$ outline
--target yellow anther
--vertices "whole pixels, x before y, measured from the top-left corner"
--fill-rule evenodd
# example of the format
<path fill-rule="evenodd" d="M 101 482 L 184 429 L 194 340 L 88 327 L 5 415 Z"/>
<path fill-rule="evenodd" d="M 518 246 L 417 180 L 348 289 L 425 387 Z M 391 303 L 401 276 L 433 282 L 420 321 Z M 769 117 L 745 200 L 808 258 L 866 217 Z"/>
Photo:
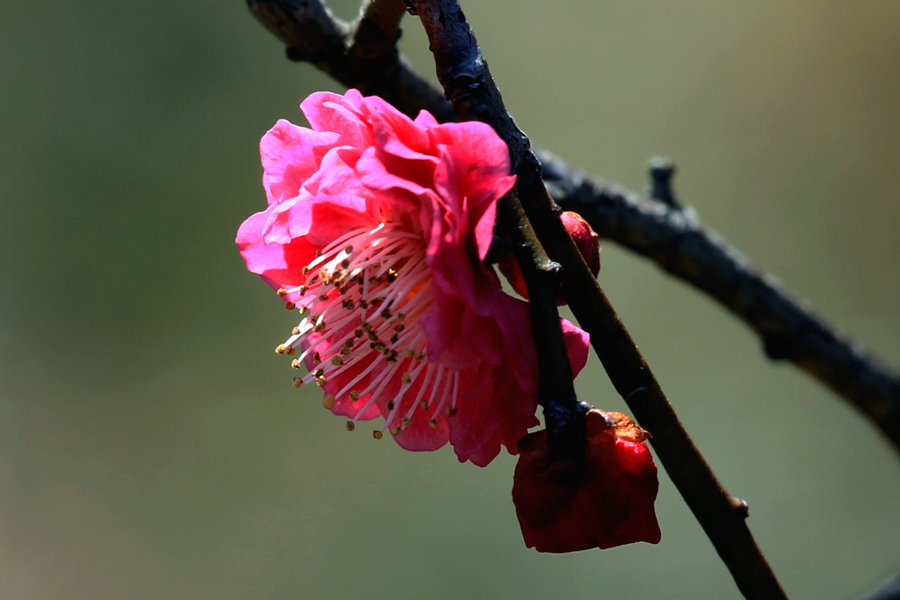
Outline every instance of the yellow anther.
<path fill-rule="evenodd" d="M 287 351 L 287 347 L 283 344 L 279 344 L 275 349 L 276 354 L 285 354 Z"/>
<path fill-rule="evenodd" d="M 347 421 L 346 426 L 346 430 L 349 431 L 354 431 L 356 426 L 354 421 Z"/>
<path fill-rule="evenodd" d="M 378 440 L 382 439 L 383 435 L 382 431 L 376 430 L 374 431 L 373 432 L 373 438 L 377 440 Z"/>
<path fill-rule="evenodd" d="M 334 405 L 336 400 L 334 395 L 330 394 L 326 394 L 323 398 L 323 405 L 325 409 L 331 410 Z"/>

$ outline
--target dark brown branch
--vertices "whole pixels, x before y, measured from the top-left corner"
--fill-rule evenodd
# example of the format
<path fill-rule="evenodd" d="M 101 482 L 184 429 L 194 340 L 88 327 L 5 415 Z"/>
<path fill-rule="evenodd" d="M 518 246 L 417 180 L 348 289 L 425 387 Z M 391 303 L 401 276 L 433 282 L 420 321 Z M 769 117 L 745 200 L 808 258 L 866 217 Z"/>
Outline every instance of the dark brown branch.
<path fill-rule="evenodd" d="M 575 175 L 556 158 L 544 152 L 541 158 L 545 168 L 544 178 L 562 208 L 580 213 L 602 237 L 611 239 L 652 260 L 665 270 L 710 295 L 759 334 L 768 357 L 774 360 L 789 360 L 848 400 L 868 417 L 900 450 L 900 378 L 858 345 L 842 335 L 826 322 L 803 307 L 771 278 L 753 268 L 746 259 L 724 243 L 718 235 L 703 228 L 690 207 L 649 200 L 615 185 L 599 185 L 586 177 Z"/>
<path fill-rule="evenodd" d="M 807 311 L 714 234 L 701 229 L 692 211 L 654 202 L 618 186 L 600 184 L 575 171 L 554 156 L 539 152 L 544 176 L 554 198 L 564 208 L 583 212 L 599 235 L 654 260 L 663 269 L 712 296 L 761 335 L 770 358 L 790 360 L 864 412 L 900 449 L 900 378 L 876 358 L 863 352 L 857 344 L 837 333 L 832 326 Z M 370 18 L 376 29 L 383 28 L 381 35 L 359 22 L 352 28 L 340 23 L 322 8 L 321 2 L 298 0 L 247 0 L 256 18 L 289 47 L 289 55 L 295 60 L 308 60 L 347 87 L 355 87 L 367 94 L 378 94 L 411 117 L 424 108 L 442 122 L 455 119 L 450 106 L 438 89 L 416 74 L 397 51 L 380 42 L 373 45 L 381 50 L 373 53 L 369 42 L 354 44 L 353 33 L 365 31 L 386 41 L 396 37 L 395 23 L 383 18 Z"/>
<path fill-rule="evenodd" d="M 459 118 L 483 120 L 491 125 L 509 145 L 517 180 L 516 187 L 529 218 L 551 258 L 563 265 L 571 293 L 566 297 L 580 324 L 591 334 L 592 343 L 615 387 L 621 393 L 641 425 L 653 433 L 651 441 L 663 465 L 728 567 L 745 597 L 771 600 L 786 597 L 746 526 L 746 505 L 727 494 L 691 441 L 652 374 L 594 278 L 555 212 L 555 207 L 541 180 L 540 165 L 530 148 L 528 139 L 515 125 L 505 108 L 472 32 L 456 0 L 418 0 L 416 8 L 425 28 L 435 60 L 438 77 Z"/>
<path fill-rule="evenodd" d="M 867 595 L 860 600 L 900 600 L 900 575 L 896 575 L 883 583 L 879 589 Z"/>

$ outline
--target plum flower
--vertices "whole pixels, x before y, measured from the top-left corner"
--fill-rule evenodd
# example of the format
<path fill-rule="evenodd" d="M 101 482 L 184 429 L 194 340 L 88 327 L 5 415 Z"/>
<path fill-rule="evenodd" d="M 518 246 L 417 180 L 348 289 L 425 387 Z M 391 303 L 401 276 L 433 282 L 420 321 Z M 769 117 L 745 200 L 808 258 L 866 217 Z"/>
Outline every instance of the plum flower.
<path fill-rule="evenodd" d="M 653 507 L 658 489 L 657 469 L 645 443 L 650 434 L 639 427 L 626 415 L 592 409 L 586 415 L 586 444 L 584 456 L 572 459 L 554 460 L 550 455 L 546 429 L 529 434 L 518 443 L 521 454 L 515 470 L 512 495 L 517 515 L 526 545 L 542 552 L 560 553 L 597 548 L 607 548 L 640 541 L 659 543 L 661 534 Z"/>
<path fill-rule="evenodd" d="M 381 99 L 350 90 L 344 96 L 323 92 L 313 94 L 300 105 L 312 129 L 281 120 L 261 139 L 261 154 L 269 208 L 250 217 L 240 226 L 236 241 L 250 271 L 261 275 L 291 307 L 298 307 L 303 318 L 277 352 L 296 355 L 291 365 L 308 371 L 294 380 L 297 385 L 316 384 L 324 390 L 324 406 L 347 419 L 348 430 L 360 421 L 384 417 L 376 439 L 387 433 L 408 450 L 434 450 L 450 442 L 460 460 L 486 466 L 505 445 L 512 453 L 529 427 L 536 425 L 537 362 L 525 304 L 503 292 L 494 270 L 483 263 L 492 238 L 497 200 L 513 186 L 507 147 L 489 126 L 475 122 L 440 124 L 424 110 L 413 121 Z M 576 373 L 587 357 L 587 334 L 563 321 L 570 361 Z"/>

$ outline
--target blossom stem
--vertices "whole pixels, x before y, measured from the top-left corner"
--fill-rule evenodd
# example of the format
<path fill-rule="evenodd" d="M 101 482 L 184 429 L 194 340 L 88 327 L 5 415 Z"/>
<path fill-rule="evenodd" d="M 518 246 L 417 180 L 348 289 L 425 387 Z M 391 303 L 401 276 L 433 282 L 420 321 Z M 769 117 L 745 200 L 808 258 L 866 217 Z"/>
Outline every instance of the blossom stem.
<path fill-rule="evenodd" d="M 787 598 L 745 524 L 746 504 L 735 500 L 724 490 L 691 440 L 636 347 L 554 210 L 558 211 L 543 184 L 539 162 L 531 150 L 528 139 L 517 127 L 505 108 L 472 32 L 456 0 L 420 0 L 415 4 L 434 54 L 439 80 L 459 119 L 477 119 L 489 123 L 508 144 L 517 178 L 516 188 L 525 210 L 543 245 L 564 268 L 570 285 L 567 299 L 580 324 L 591 334 L 591 341 L 615 387 L 625 399 L 640 424 L 654 435 L 651 442 L 667 472 L 716 548 L 745 597 L 772 600 Z"/>
<path fill-rule="evenodd" d="M 548 445 L 551 456 L 558 460 L 579 457 L 584 452 L 586 437 L 585 414 L 590 407 L 578 401 L 573 382 L 573 377 L 560 325 L 556 296 L 560 279 L 560 265 L 549 258 L 534 231 L 514 188 L 499 202 L 497 220 L 501 232 L 510 240 L 513 253 L 522 271 L 529 297 L 529 313 L 540 365 L 538 401 L 542 408 L 548 435 Z"/>

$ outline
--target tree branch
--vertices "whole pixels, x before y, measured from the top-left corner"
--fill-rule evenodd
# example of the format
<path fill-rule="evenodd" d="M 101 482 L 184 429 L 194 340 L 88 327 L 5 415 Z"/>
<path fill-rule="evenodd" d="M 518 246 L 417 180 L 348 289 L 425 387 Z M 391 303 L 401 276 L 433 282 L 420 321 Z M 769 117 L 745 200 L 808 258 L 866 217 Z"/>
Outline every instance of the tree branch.
<path fill-rule="evenodd" d="M 518 129 L 505 108 L 472 32 L 456 0 L 419 0 L 415 3 L 434 55 L 438 77 L 458 117 L 488 122 L 508 144 L 517 178 L 516 188 L 529 219 L 550 256 L 563 266 L 571 292 L 566 298 L 579 322 L 591 335 L 592 343 L 614 385 L 629 405 L 641 425 L 653 433 L 651 441 L 661 462 L 718 551 L 745 597 L 772 600 L 786 597 L 746 526 L 746 504 L 731 497 L 722 487 L 690 439 L 626 330 L 621 323 L 561 222 L 541 179 L 540 164 L 531 150 L 527 137 Z"/>
<path fill-rule="evenodd" d="M 822 319 L 804 308 L 771 277 L 754 269 L 749 262 L 715 233 L 704 229 L 692 209 L 679 205 L 669 189 L 669 202 L 649 200 L 618 186 L 599 184 L 580 174 L 575 174 L 559 159 L 545 152 L 541 154 L 545 181 L 562 208 L 580 213 L 599 234 L 651 259 L 663 269 L 711 296 L 755 331 L 761 338 L 766 355 L 773 360 L 788 360 L 845 398 L 881 429 L 896 449 L 900 449 L 900 377 Z"/>
<path fill-rule="evenodd" d="M 543 167 L 543 176 L 555 200 L 563 207 L 583 214 L 598 234 L 652 260 L 669 273 L 708 294 L 761 335 L 768 357 L 788 360 L 819 380 L 868 416 L 880 428 L 896 448 L 900 450 L 900 377 L 876 358 L 862 351 L 858 344 L 837 333 L 833 326 L 808 312 L 764 274 L 754 269 L 743 257 L 713 233 L 700 228 L 693 210 L 646 199 L 621 187 L 598 182 L 574 170 L 557 157 L 538 151 Z M 441 121 L 454 120 L 452 109 L 439 90 L 414 72 L 406 60 L 387 43 L 356 41 L 361 32 L 388 40 L 397 38 L 396 19 L 373 16 L 371 12 L 382 6 L 391 11 L 391 0 L 368 2 L 353 27 L 336 20 L 317 0 L 247 0 L 252 11 L 265 27 L 286 44 L 292 60 L 307 60 L 347 87 L 355 87 L 367 94 L 377 94 L 411 117 L 424 108 Z"/>

